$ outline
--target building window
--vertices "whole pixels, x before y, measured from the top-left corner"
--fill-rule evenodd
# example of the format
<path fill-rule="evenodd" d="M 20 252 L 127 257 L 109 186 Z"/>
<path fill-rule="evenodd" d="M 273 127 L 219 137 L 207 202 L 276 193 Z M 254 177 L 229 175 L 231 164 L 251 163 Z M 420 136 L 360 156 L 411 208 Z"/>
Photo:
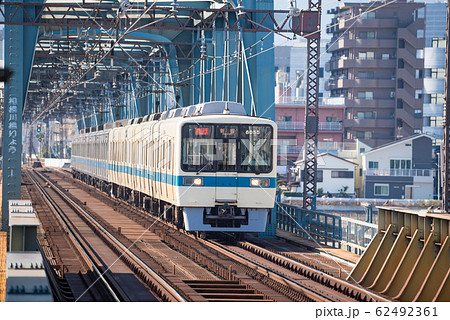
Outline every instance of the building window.
<path fill-rule="evenodd" d="M 400 69 L 404 68 L 404 60 L 402 59 L 398 59 L 398 68 Z"/>
<path fill-rule="evenodd" d="M 405 40 L 403 39 L 399 39 L 399 45 L 398 43 L 399 48 L 405 48 Z"/>
<path fill-rule="evenodd" d="M 338 122 L 340 121 L 339 117 L 333 117 L 327 116 L 326 118 L 326 122 Z"/>
<path fill-rule="evenodd" d="M 284 122 L 288 122 L 292 121 L 292 116 L 287 116 L 279 115 L 278 117 L 278 121 Z"/>
<path fill-rule="evenodd" d="M 422 49 L 417 49 L 416 52 L 416 59 L 423 59 L 424 57 L 424 50 Z"/>
<path fill-rule="evenodd" d="M 395 99 L 395 91 L 391 91 L 390 94 L 390 99 Z"/>
<path fill-rule="evenodd" d="M 357 119 L 375 119 L 376 117 L 376 112 L 368 111 L 364 111 L 366 112 L 357 112 Z"/>
<path fill-rule="evenodd" d="M 371 169 L 377 169 L 379 168 L 378 164 L 379 165 L 378 161 L 369 161 L 368 164 L 368 168 Z"/>
<path fill-rule="evenodd" d="M 375 59 L 375 55 L 374 52 L 359 52 L 358 55 L 358 59 L 363 60 L 373 60 Z"/>
<path fill-rule="evenodd" d="M 411 160 L 405 160 L 391 159 L 390 162 L 390 169 L 396 170 L 397 169 L 411 169 Z"/>
<path fill-rule="evenodd" d="M 403 79 L 398 79 L 397 82 L 398 82 L 397 85 L 398 88 L 404 88 L 404 84 Z"/>
<path fill-rule="evenodd" d="M 436 94 L 430 94 L 430 103 L 433 104 L 443 104 L 445 102 L 445 98 L 444 94 L 434 93 Z"/>
<path fill-rule="evenodd" d="M 372 71 L 359 71 L 358 74 L 358 78 L 363 79 L 373 79 L 374 77 L 374 72 Z"/>
<path fill-rule="evenodd" d="M 389 185 L 387 184 L 375 184 L 374 187 L 374 195 L 377 196 L 389 196 Z"/>
<path fill-rule="evenodd" d="M 374 19 L 376 18 L 375 11 L 373 11 L 371 12 L 364 13 L 359 17 L 362 19 Z"/>
<path fill-rule="evenodd" d="M 401 119 L 397 119 L 397 127 L 401 128 L 402 126 L 403 128 L 403 120 Z"/>
<path fill-rule="evenodd" d="M 387 53 L 383 53 L 382 56 L 382 60 L 389 60 L 390 58 L 389 54 Z"/>
<path fill-rule="evenodd" d="M 356 138 L 361 139 L 372 139 L 372 132 L 370 131 L 357 131 L 356 134 Z"/>
<path fill-rule="evenodd" d="M 423 74 L 422 70 L 418 69 L 415 73 L 416 73 L 415 75 L 416 79 L 421 79 L 423 78 Z"/>
<path fill-rule="evenodd" d="M 415 99 L 422 99 L 422 90 L 415 90 Z"/>
<path fill-rule="evenodd" d="M 443 79 L 445 78 L 445 69 L 443 68 L 434 68 L 428 69 L 429 68 L 425 69 L 425 76 L 426 78 Z"/>
<path fill-rule="evenodd" d="M 377 33 L 373 31 L 363 31 L 359 32 L 359 38 L 362 39 L 376 39 L 376 37 Z"/>
<path fill-rule="evenodd" d="M 421 132 L 421 130 L 417 129 L 418 130 L 414 130 L 414 134 L 420 134 Z"/>
<path fill-rule="evenodd" d="M 418 29 L 417 32 L 417 38 L 424 38 L 424 30 L 422 29 Z"/>
<path fill-rule="evenodd" d="M 317 182 L 323 182 L 323 170 L 318 170 L 317 173 Z"/>
<path fill-rule="evenodd" d="M 425 15 L 425 8 L 418 8 L 420 9 L 416 9 L 414 13 L 414 20 L 420 19 L 424 19 Z"/>
<path fill-rule="evenodd" d="M 353 171 L 331 171 L 331 178 L 353 178 Z"/>
<path fill-rule="evenodd" d="M 424 120 L 424 126 L 437 127 L 443 127 L 443 117 L 440 116 L 436 117 L 437 116 L 434 116 L 430 117 L 425 117 Z"/>
<path fill-rule="evenodd" d="M 368 92 L 368 91 L 366 92 L 358 92 L 358 99 L 367 100 L 373 100 L 373 92 Z"/>
<path fill-rule="evenodd" d="M 418 119 L 422 118 L 422 110 L 414 110 L 414 118 Z"/>
<path fill-rule="evenodd" d="M 445 38 L 432 38 L 432 43 L 431 43 L 433 48 L 445 48 L 446 46 L 446 42 Z"/>

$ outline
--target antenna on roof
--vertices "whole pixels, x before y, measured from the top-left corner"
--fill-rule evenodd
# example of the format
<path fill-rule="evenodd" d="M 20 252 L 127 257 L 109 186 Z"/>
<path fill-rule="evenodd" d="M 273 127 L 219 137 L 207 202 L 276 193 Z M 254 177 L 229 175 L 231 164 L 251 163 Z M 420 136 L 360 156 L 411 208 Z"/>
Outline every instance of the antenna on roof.
<path fill-rule="evenodd" d="M 230 111 L 228 107 L 228 102 L 229 101 L 225 102 L 225 107 L 223 113 L 224 114 L 230 114 Z"/>

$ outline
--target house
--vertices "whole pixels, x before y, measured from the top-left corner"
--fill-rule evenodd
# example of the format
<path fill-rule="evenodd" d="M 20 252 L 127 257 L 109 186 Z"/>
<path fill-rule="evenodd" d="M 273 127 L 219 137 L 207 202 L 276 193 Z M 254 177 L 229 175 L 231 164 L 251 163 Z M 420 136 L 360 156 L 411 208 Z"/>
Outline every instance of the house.
<path fill-rule="evenodd" d="M 377 147 L 363 153 L 362 158 L 362 164 L 364 187 L 364 198 L 370 198 L 393 199 L 433 199 L 433 193 L 432 137 L 426 134 L 418 134 Z"/>
<path fill-rule="evenodd" d="M 354 196 L 355 192 L 355 179 L 354 179 L 356 163 L 347 160 L 330 153 L 322 153 L 317 156 L 317 185 L 318 195 L 329 193 L 334 196 L 343 196 L 347 195 Z M 296 179 L 299 186 L 297 190 L 299 192 L 303 192 L 303 178 L 304 160 L 296 161 Z"/>

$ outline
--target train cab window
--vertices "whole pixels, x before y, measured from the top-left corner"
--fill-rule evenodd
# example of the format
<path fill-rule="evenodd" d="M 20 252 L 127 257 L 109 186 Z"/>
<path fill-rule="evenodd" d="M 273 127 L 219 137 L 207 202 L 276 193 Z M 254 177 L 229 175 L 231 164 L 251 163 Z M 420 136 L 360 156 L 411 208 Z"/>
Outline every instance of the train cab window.
<path fill-rule="evenodd" d="M 267 125 L 241 125 L 240 132 L 240 172 L 267 173 L 271 172 L 272 168 L 272 127 Z"/>
<path fill-rule="evenodd" d="M 238 172 L 269 173 L 272 169 L 272 159 L 273 155 L 272 150 L 272 127 L 268 125 L 243 125 L 221 124 L 216 125 L 208 124 L 185 124 L 182 130 L 182 170 L 187 171 L 216 172 Z"/>
<path fill-rule="evenodd" d="M 239 128 L 237 125 L 216 125 L 216 157 L 217 171 L 221 171 L 236 172 L 237 156 L 237 143 Z"/>
<path fill-rule="evenodd" d="M 196 171 L 209 172 L 214 171 L 214 162 L 213 164 L 215 150 L 214 141 L 214 125 L 208 125 L 187 124 L 183 126 L 182 133 L 183 138 L 182 145 L 182 169 L 185 171 Z"/>

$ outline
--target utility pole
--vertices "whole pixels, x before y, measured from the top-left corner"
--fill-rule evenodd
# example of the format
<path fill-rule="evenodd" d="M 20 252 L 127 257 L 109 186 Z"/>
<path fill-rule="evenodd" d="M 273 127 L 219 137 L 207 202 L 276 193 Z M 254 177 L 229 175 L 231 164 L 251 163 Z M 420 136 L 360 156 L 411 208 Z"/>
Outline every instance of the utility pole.
<path fill-rule="evenodd" d="M 319 90 L 320 44 L 321 0 L 309 0 L 309 5 L 308 10 L 299 12 L 298 9 L 294 9 L 291 1 L 292 20 L 293 32 L 307 38 L 307 71 L 306 94 L 304 137 L 304 154 L 303 197 L 303 208 L 311 210 L 316 210 L 317 172 L 317 152 L 318 130 L 319 119 L 318 114 Z"/>

